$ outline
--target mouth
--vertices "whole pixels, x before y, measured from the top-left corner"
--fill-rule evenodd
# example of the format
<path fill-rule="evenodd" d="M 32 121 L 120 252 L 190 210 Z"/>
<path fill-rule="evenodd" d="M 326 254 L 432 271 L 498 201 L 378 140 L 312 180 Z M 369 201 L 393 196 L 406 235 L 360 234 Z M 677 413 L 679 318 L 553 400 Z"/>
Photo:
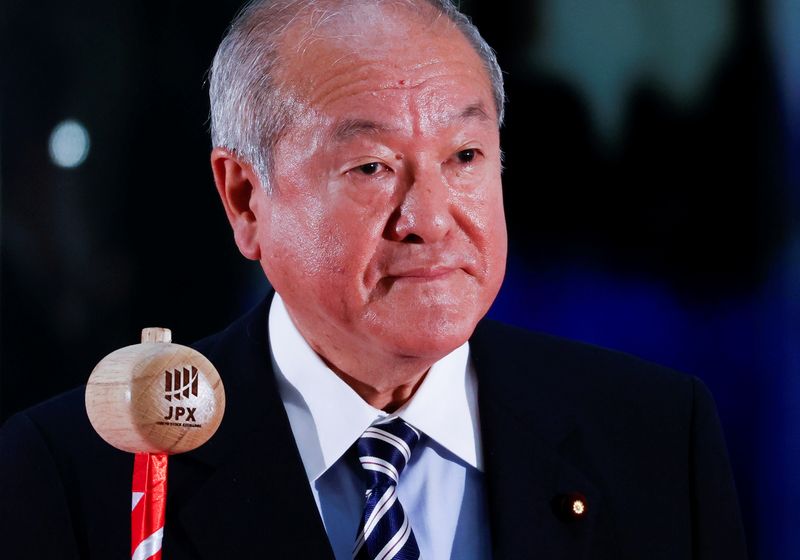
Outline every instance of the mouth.
<path fill-rule="evenodd" d="M 447 278 L 460 269 L 459 267 L 445 266 L 427 266 L 425 267 L 417 267 L 399 271 L 387 275 L 386 279 L 391 281 L 428 282 Z"/>
<path fill-rule="evenodd" d="M 371 286 L 369 298 L 375 300 L 384 297 L 396 287 L 406 287 L 413 290 L 420 289 L 444 293 L 463 289 L 462 281 L 476 280 L 478 276 L 477 258 L 468 250 L 453 250 L 411 254 L 390 254 L 374 268 L 375 280 L 364 284 Z"/>

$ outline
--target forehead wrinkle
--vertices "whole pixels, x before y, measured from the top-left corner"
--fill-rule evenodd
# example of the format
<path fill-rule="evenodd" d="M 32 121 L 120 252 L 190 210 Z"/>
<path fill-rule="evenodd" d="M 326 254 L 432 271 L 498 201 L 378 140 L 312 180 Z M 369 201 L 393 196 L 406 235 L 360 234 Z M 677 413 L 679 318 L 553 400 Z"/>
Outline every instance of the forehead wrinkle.
<path fill-rule="evenodd" d="M 412 68 L 396 67 L 403 80 L 397 80 L 396 76 L 387 75 L 375 84 L 375 69 L 380 71 L 386 68 L 379 62 L 366 62 L 350 53 L 334 62 L 343 63 L 345 59 L 352 59 L 352 64 L 344 63 L 343 67 L 316 81 L 307 81 L 301 85 L 296 85 L 296 90 L 305 91 L 301 96 L 310 106 L 324 111 L 324 107 L 347 97 L 371 92 L 402 91 L 411 92 L 421 90 L 434 80 L 447 80 L 460 74 L 459 69 L 464 65 L 458 62 L 437 60 L 416 65 Z M 475 107 L 467 107 L 462 118 L 483 117 L 490 120 L 484 103 L 477 102 Z M 450 117 L 451 121 L 459 118 L 460 112 Z M 425 75 L 414 75 L 426 70 Z"/>
<path fill-rule="evenodd" d="M 342 143 L 360 136 L 373 137 L 383 134 L 400 132 L 398 128 L 371 119 L 353 118 L 347 118 L 336 123 L 329 135 L 329 140 L 335 143 Z M 440 123 L 445 128 L 461 122 L 467 122 L 475 120 L 481 122 L 488 122 L 492 120 L 486 110 L 482 100 L 472 103 L 462 110 L 442 118 Z M 415 133 L 419 135 L 421 131 L 418 122 L 420 118 L 419 113 L 413 105 L 407 109 L 412 116 L 412 127 Z"/>
<path fill-rule="evenodd" d="M 460 125 L 467 125 L 470 123 L 478 123 L 482 124 L 491 123 L 495 120 L 486 109 L 486 105 L 483 100 L 479 99 L 470 103 L 460 110 L 456 110 L 442 114 L 434 112 L 426 115 L 416 107 L 416 102 L 412 102 L 409 110 L 413 112 L 414 116 L 413 122 L 422 124 L 423 120 L 436 129 L 442 130 L 451 128 Z M 422 132 L 419 128 L 415 124 L 415 130 Z"/>

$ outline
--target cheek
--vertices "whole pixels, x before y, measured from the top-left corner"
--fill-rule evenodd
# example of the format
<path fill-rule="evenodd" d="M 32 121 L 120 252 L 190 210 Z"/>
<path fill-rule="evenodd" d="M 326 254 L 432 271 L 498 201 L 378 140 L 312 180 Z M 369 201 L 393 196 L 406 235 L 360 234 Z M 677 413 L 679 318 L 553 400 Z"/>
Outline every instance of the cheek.
<path fill-rule="evenodd" d="M 384 227 L 382 222 L 384 218 L 376 203 L 356 201 L 342 193 L 336 193 L 325 199 L 311 198 L 274 208 L 271 218 L 270 240 L 265 243 L 268 247 L 268 261 L 280 267 L 288 281 L 302 282 L 323 279 L 331 286 L 338 285 L 345 289 L 350 285 L 360 285 L 365 272 L 373 260 L 377 245 L 380 241 Z"/>
<path fill-rule="evenodd" d="M 363 186 L 350 184 L 345 180 L 333 184 L 327 204 L 327 211 L 322 223 L 329 244 L 330 255 L 338 255 L 341 265 L 351 271 L 366 269 L 375 256 L 377 248 L 380 243 L 393 208 L 392 201 L 392 190 L 386 185 L 378 185 Z"/>
<path fill-rule="evenodd" d="M 498 184 L 470 189 L 458 190 L 452 196 L 452 204 L 461 220 L 463 227 L 475 241 L 479 239 L 494 239 L 505 236 L 505 220 L 502 195 L 502 189 L 498 181 Z"/>
<path fill-rule="evenodd" d="M 453 203 L 457 211 L 455 215 L 460 227 L 477 253 L 477 270 L 478 280 L 485 290 L 495 293 L 499 288 L 505 272 L 507 249 L 507 237 L 501 187 L 499 181 L 494 186 L 459 192 Z"/>
<path fill-rule="evenodd" d="M 262 231 L 262 252 L 265 256 L 264 268 L 289 279 L 318 275 L 324 268 L 324 251 L 319 250 L 326 237 L 324 230 L 324 216 L 321 205 L 312 199 L 284 200 L 280 199 L 283 195 L 277 195 L 274 203 L 270 205 L 268 220 L 259 220 L 266 224 Z"/>
<path fill-rule="evenodd" d="M 487 245 L 488 261 L 488 265 L 496 283 L 496 289 L 498 289 L 505 273 L 506 260 L 507 256 L 507 233 L 502 193 L 502 187 L 498 187 L 491 199 L 487 201 L 487 220 L 484 229 L 485 233 L 488 237 Z"/>

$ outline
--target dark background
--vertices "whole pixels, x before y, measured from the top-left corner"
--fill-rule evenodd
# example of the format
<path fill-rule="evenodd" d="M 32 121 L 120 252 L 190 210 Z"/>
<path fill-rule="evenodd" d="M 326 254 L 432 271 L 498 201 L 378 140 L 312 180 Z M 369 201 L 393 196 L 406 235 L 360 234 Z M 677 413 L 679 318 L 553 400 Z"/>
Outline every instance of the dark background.
<path fill-rule="evenodd" d="M 714 392 L 725 429 L 753 558 L 796 558 L 800 537 L 800 276 L 800 6 L 797 0 L 592 0 L 471 1 L 463 3 L 497 53 L 507 75 L 508 123 L 503 132 L 506 166 L 504 181 L 511 246 L 507 280 L 491 314 L 505 321 L 627 351 L 701 377 Z M 214 190 L 208 162 L 206 69 L 238 2 L 101 0 L 27 2 L 3 0 L 0 36 L 0 220 L 0 419 L 84 381 L 96 362 L 112 349 L 136 342 L 142 326 L 169 325 L 177 341 L 186 343 L 218 329 L 258 300 L 266 288 L 259 269 L 239 256 Z M 90 137 L 88 156 L 77 168 L 58 167 L 47 149 L 54 127 L 68 118 L 82 123 Z"/>

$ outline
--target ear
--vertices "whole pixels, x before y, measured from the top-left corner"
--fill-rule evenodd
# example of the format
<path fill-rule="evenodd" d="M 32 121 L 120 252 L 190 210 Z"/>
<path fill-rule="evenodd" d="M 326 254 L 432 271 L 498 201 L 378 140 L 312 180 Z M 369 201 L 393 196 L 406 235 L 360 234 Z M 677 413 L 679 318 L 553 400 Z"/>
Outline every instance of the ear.
<path fill-rule="evenodd" d="M 256 174 L 250 165 L 234 153 L 224 148 L 214 147 L 211 153 L 211 165 L 217 190 L 229 221 L 232 227 L 236 244 L 243 256 L 252 260 L 258 260 L 262 257 L 258 240 L 258 223 L 256 209 L 260 198 L 264 197 L 265 193 Z"/>

